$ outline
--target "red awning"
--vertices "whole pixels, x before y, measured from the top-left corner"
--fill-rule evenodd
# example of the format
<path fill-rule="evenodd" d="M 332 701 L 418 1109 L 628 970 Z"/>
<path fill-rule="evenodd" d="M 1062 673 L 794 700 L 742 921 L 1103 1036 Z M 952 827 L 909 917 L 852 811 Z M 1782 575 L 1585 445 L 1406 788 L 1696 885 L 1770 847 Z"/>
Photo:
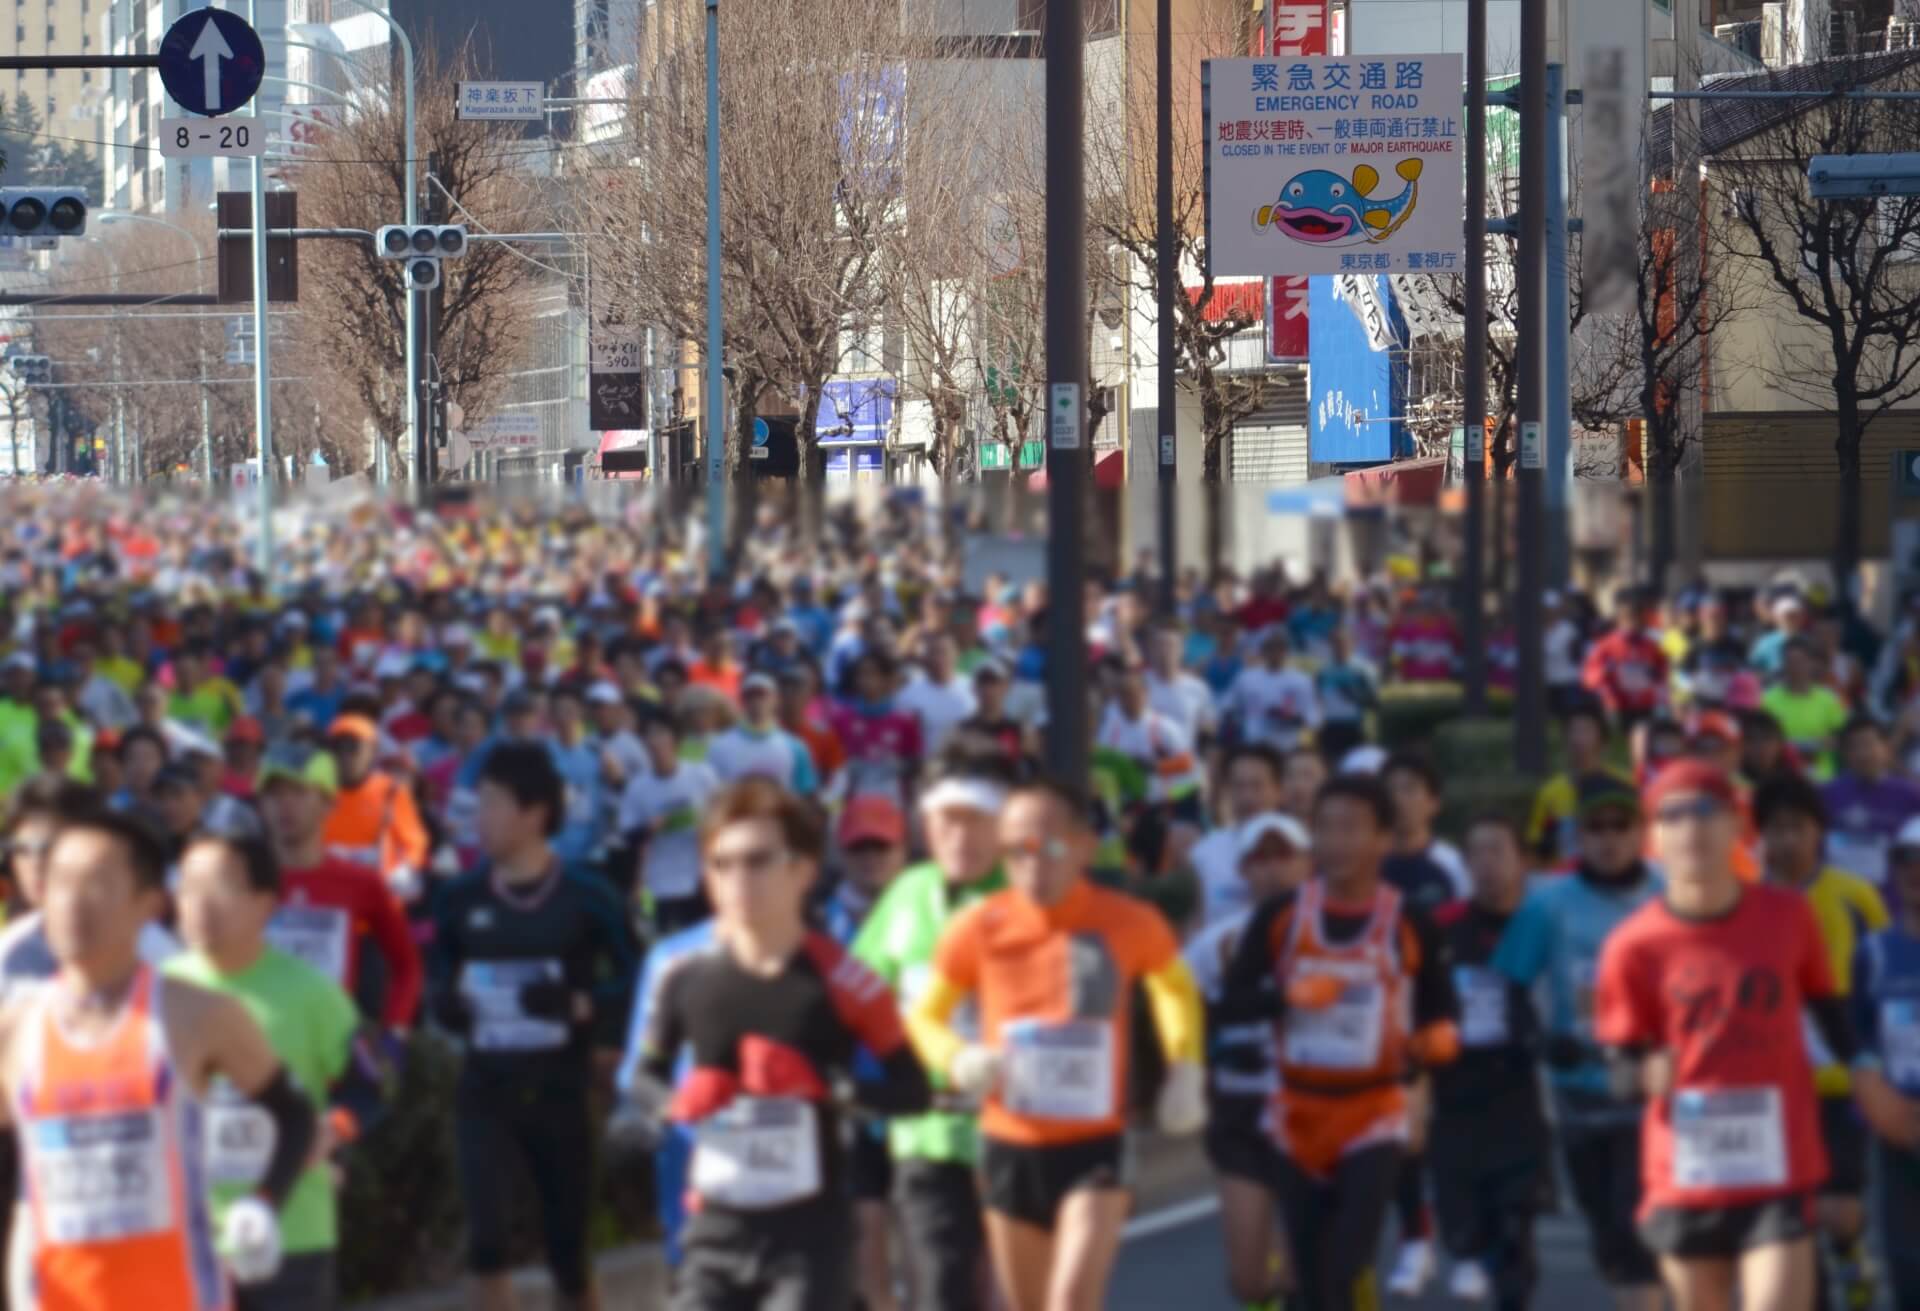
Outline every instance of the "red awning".
<path fill-rule="evenodd" d="M 597 451 L 603 454 L 610 450 L 644 446 L 647 439 L 646 430 L 605 430 L 602 435 Z"/>
<path fill-rule="evenodd" d="M 1125 478 L 1125 461 L 1122 449 L 1117 447 L 1096 458 L 1093 471 L 1095 487 L 1102 490 L 1117 490 L 1124 486 Z"/>
<path fill-rule="evenodd" d="M 1238 316 L 1258 324 L 1264 316 L 1264 282 L 1258 278 L 1250 281 L 1236 282 L 1216 281 L 1213 286 L 1213 293 L 1202 312 L 1201 318 L 1207 322 L 1219 322 L 1231 316 Z M 1198 304 L 1205 287 L 1188 286 L 1185 290 L 1189 299 Z"/>
<path fill-rule="evenodd" d="M 1346 502 L 1349 508 L 1374 508 L 1388 506 L 1431 506 L 1436 503 L 1445 480 L 1447 457 L 1433 457 L 1424 459 L 1406 460 L 1350 472 L 1345 475 Z"/>

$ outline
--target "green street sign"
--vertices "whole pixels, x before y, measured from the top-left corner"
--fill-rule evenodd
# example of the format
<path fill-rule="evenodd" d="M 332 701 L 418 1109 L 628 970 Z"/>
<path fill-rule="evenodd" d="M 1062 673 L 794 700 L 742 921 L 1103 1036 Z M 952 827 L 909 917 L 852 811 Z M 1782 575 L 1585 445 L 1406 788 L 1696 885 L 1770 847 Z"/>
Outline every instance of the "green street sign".
<path fill-rule="evenodd" d="M 1007 443 L 995 441 L 983 442 L 979 449 L 979 468 L 983 471 L 1003 471 L 1011 468 L 1011 450 Z"/>
<path fill-rule="evenodd" d="M 1044 440 L 1037 439 L 1023 442 L 1019 455 L 1019 467 L 1023 469 L 1034 469 L 1043 467 L 1046 462 L 1046 446 Z"/>

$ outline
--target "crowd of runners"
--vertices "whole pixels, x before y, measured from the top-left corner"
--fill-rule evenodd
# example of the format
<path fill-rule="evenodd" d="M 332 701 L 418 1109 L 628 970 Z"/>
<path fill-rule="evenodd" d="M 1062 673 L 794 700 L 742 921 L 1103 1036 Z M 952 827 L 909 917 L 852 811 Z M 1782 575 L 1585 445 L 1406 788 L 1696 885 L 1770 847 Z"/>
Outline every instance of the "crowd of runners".
<path fill-rule="evenodd" d="M 912 502 L 798 527 L 767 515 L 717 583 L 667 524 L 581 513 L 348 508 L 291 526 L 272 580 L 251 571 L 241 525 L 213 506 L 133 504 L 48 485 L 0 505 L 0 796 L 10 906 L 0 941 L 0 1167 L 19 1181 L 6 1252 L 15 1311 L 299 1311 L 336 1306 L 340 1167 L 392 1103 L 403 1043 L 441 1040 L 461 1053 L 452 1115 L 474 1306 L 511 1308 L 511 1223 L 524 1168 L 560 1304 L 592 1308 L 595 1170 L 651 1169 L 678 1311 L 1133 1311 L 1110 1279 L 1131 1205 L 1139 1134 L 1190 1140 L 1218 1181 L 1221 1274 L 1193 1305 L 1355 1311 L 1437 1287 L 1464 1303 L 1529 1307 L 1541 1280 L 1534 1224 L 1565 1199 L 1587 1228 L 1593 1273 L 1625 1308 L 1920 1308 L 1920 610 L 1882 629 L 1797 578 L 1735 591 L 1550 596 L 1546 659 L 1560 769 L 1514 808 L 1463 809 L 1429 734 L 1395 740 L 1395 702 L 1448 695 L 1462 661 L 1450 590 L 1407 560 L 1351 586 L 1287 573 L 1181 580 L 1172 616 L 1145 572 L 1102 577 L 1071 609 L 1087 626 L 1094 776 L 1084 790 L 1045 774 L 1047 632 L 1061 617 L 1040 583 L 965 569 L 958 525 Z M 1488 651 L 1495 693 L 1511 685 L 1513 638 L 1496 632 Z M 596 1110 L 610 1068 L 618 1109 Z"/>

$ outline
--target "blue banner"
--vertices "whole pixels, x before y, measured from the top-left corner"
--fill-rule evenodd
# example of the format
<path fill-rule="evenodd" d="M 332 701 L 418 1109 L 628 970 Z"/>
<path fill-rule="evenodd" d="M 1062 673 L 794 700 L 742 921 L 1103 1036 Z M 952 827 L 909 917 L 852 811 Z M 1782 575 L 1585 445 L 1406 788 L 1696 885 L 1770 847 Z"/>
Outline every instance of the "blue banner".
<path fill-rule="evenodd" d="M 1378 464 L 1411 453 L 1411 440 L 1405 425 L 1407 327 L 1392 295 L 1390 279 L 1383 275 L 1312 277 L 1309 312 L 1313 328 L 1310 346 L 1309 401 L 1310 459 L 1315 462 L 1342 465 Z"/>
<path fill-rule="evenodd" d="M 897 386 L 892 378 L 855 380 L 835 380 L 825 383 L 816 424 L 818 444 L 822 447 L 883 445 L 892 426 Z"/>

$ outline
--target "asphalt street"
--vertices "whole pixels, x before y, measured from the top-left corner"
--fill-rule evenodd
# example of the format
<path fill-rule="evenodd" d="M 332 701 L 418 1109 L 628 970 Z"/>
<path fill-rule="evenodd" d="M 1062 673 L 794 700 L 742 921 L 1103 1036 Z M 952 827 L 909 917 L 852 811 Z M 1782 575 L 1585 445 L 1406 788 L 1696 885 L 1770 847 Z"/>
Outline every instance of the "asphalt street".
<path fill-rule="evenodd" d="M 1239 1311 L 1226 1290 L 1217 1218 L 1197 1200 L 1144 1211 L 1133 1222 L 1109 1291 L 1108 1306 L 1114 1311 Z M 1555 1311 L 1608 1311 L 1611 1305 L 1604 1288 L 1593 1275 L 1586 1255 L 1584 1230 L 1574 1215 L 1543 1216 L 1538 1233 L 1544 1279 L 1533 1305 Z M 1421 1300 L 1383 1298 L 1382 1307 L 1424 1311 L 1466 1307 L 1445 1295 L 1444 1269 Z M 1391 1249 L 1383 1249 L 1382 1272 L 1386 1270 Z"/>

